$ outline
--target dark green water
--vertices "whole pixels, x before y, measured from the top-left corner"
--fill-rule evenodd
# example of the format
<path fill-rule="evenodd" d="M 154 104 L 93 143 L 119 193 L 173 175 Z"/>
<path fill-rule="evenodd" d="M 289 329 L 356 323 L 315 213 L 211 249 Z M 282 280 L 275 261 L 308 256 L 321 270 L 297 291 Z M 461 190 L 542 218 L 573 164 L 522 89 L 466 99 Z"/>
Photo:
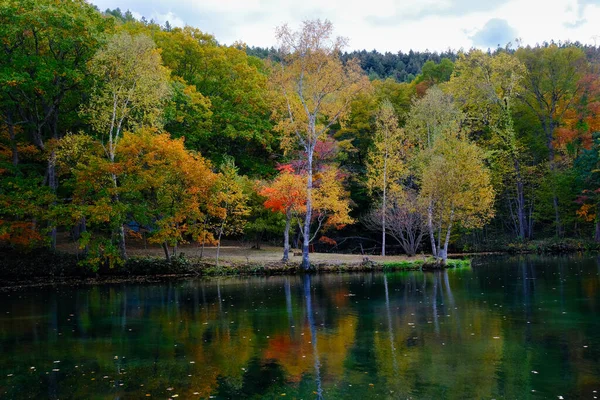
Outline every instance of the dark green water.
<path fill-rule="evenodd" d="M 360 399 L 380 398 L 459 399 L 592 399 L 600 396 L 600 260 L 594 256 L 563 258 L 491 258 L 477 261 L 472 268 L 436 273 L 421 272 L 326 275 L 307 277 L 260 277 L 199 280 L 148 285 L 130 284 L 83 287 L 60 287 L 0 293 L 0 398 L 77 399 L 196 398 L 241 399 L 245 398 Z"/>

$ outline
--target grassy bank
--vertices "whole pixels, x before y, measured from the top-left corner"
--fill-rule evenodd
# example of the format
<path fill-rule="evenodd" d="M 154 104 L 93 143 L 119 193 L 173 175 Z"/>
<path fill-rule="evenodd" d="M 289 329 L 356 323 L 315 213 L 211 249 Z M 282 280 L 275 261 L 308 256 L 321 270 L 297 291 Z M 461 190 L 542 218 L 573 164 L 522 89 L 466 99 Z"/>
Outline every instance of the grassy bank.
<path fill-rule="evenodd" d="M 66 252 L 39 251 L 22 254 L 7 250 L 0 251 L 0 275 L 2 279 L 0 286 L 12 286 L 17 283 L 32 282 L 39 284 L 44 282 L 51 283 L 63 281 L 92 279 L 97 280 L 128 280 L 143 277 L 147 278 L 186 277 L 228 275 L 262 275 L 295 274 L 306 272 L 300 267 L 300 257 L 292 257 L 292 261 L 286 263 L 280 262 L 281 253 L 272 249 L 257 251 L 243 257 L 239 257 L 239 249 L 226 249 L 220 257 L 221 263 L 217 266 L 214 258 L 208 257 L 203 258 L 182 256 L 174 257 L 170 263 L 163 258 L 150 255 L 134 255 L 123 265 L 112 268 L 101 267 L 96 271 L 81 265 L 78 255 Z M 359 255 L 312 253 L 311 258 L 313 265 L 311 272 L 350 272 L 420 270 L 433 265 L 432 259 L 423 256 L 410 258 L 402 256 L 382 257 L 376 256 L 367 258 Z M 469 260 L 458 260 L 450 259 L 447 267 L 459 267 L 471 265 Z"/>

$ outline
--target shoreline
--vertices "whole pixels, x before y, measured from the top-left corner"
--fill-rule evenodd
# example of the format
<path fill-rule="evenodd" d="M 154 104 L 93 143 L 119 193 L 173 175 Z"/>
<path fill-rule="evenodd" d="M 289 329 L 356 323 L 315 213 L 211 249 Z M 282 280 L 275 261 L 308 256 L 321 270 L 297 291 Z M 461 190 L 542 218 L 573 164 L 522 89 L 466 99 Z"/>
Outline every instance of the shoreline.
<path fill-rule="evenodd" d="M 470 259 L 448 259 L 448 264 L 442 267 L 432 262 L 432 258 L 418 257 L 397 261 L 375 261 L 365 257 L 362 262 L 315 262 L 307 272 L 300 267 L 300 262 L 226 262 L 218 266 L 212 261 L 175 257 L 171 263 L 156 257 L 132 257 L 124 265 L 113 268 L 101 268 L 96 271 L 80 265 L 75 255 L 66 253 L 19 254 L 2 252 L 0 256 L 0 274 L 3 278 L 0 282 L 0 290 L 18 289 L 62 285 L 85 285 L 127 283 L 149 283 L 183 279 L 228 276 L 259 276 L 337 273 L 348 273 L 398 271 L 438 270 L 446 268 L 464 267 L 472 265 Z M 46 265 L 43 270 L 39 270 L 40 264 Z M 13 259 L 8 260 L 7 256 Z"/>
<path fill-rule="evenodd" d="M 470 257 L 495 256 L 515 256 L 532 254 L 545 255 L 552 255 L 597 252 L 596 248 L 587 248 L 578 242 L 578 246 L 542 246 L 531 241 L 528 245 L 510 246 L 504 251 L 467 252 L 458 254 L 450 254 L 449 265 L 444 267 L 434 264 L 431 256 L 421 254 L 413 257 L 399 256 L 367 256 L 331 253 L 313 253 L 313 268 L 307 272 L 300 268 L 300 260 L 296 261 L 294 257 L 287 263 L 277 260 L 281 253 L 273 249 L 258 252 L 240 247 L 232 251 L 229 258 L 224 256 L 221 265 L 217 267 L 213 258 L 208 255 L 204 258 L 179 256 L 173 258 L 171 263 L 154 254 L 139 253 L 130 258 L 125 264 L 114 268 L 103 267 L 93 270 L 88 266 L 80 266 L 81 258 L 71 251 L 60 251 L 54 252 L 44 249 L 39 249 L 24 253 L 8 248 L 0 248 L 0 290 L 4 290 L 62 285 L 83 285 L 128 283 L 148 283 L 195 278 L 226 276 L 250 276 L 295 275 L 307 273 L 352 273 L 382 271 L 397 271 L 434 270 L 472 265 Z"/>

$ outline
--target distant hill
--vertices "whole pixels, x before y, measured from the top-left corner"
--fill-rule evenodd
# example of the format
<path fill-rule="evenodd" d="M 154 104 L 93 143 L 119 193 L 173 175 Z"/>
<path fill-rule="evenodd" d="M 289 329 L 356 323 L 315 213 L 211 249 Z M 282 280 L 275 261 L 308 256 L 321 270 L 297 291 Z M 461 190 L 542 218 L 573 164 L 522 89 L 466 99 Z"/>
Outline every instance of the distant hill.
<path fill-rule="evenodd" d="M 400 82 L 410 82 L 414 80 L 416 76 L 420 74 L 423 66 L 427 61 L 432 61 L 437 65 L 443 58 L 447 58 L 454 62 L 457 57 L 457 52 L 450 50 L 441 53 L 426 51 L 421 52 L 412 50 L 407 53 L 402 52 L 394 53 L 389 52 L 381 53 L 375 50 L 370 51 L 360 50 L 361 51 L 345 52 L 341 58 L 345 60 L 357 57 L 360 60 L 361 66 L 371 79 L 381 79 L 392 78 Z M 277 52 L 276 48 L 246 47 L 247 54 L 253 56 L 263 59 L 270 57 L 277 59 Z"/>

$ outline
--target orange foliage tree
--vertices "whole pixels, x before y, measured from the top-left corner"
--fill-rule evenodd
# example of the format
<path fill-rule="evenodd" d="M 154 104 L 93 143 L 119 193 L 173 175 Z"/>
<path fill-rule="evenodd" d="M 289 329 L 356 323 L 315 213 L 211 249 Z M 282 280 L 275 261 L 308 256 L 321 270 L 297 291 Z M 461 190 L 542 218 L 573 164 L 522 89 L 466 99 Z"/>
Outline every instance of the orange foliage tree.
<path fill-rule="evenodd" d="M 140 226 L 146 226 L 150 232 L 149 242 L 162 244 L 166 258 L 170 262 L 171 256 L 168 246 L 173 246 L 173 256 L 179 243 L 185 243 L 190 239 L 197 240 L 208 237 L 204 222 L 206 215 L 215 211 L 208 202 L 215 188 L 218 175 L 211 171 L 209 163 L 199 155 L 185 150 L 183 139 L 172 139 L 167 133 L 155 134 L 151 129 L 142 129 L 133 134 L 125 133 L 118 154 L 123 174 L 121 178 L 123 190 L 122 197 L 129 204 L 131 215 Z"/>
<path fill-rule="evenodd" d="M 314 174 L 314 182 L 312 202 L 311 224 L 316 224 L 313 234 L 309 238 L 309 243 L 313 241 L 322 227 L 328 228 L 332 227 L 340 229 L 352 221 L 349 215 L 350 206 L 348 195 L 343 186 L 343 177 L 335 166 L 329 165 Z M 305 193 L 306 177 L 295 172 L 292 166 L 285 165 L 280 168 L 281 173 L 270 185 L 262 189 L 260 194 L 268 199 L 264 202 L 265 207 L 274 211 L 284 213 L 286 217 L 286 224 L 284 232 L 284 252 L 283 261 L 289 261 L 289 231 L 292 219 L 297 218 L 300 231 L 304 236 L 305 226 L 302 222 L 300 217 L 304 218 L 306 214 L 306 198 Z"/>
<path fill-rule="evenodd" d="M 217 176 L 211 169 L 209 163 L 199 155 L 185 149 L 183 139 L 173 139 L 166 133 L 159 133 L 149 128 L 142 128 L 133 133 L 126 132 L 121 140 L 113 163 L 105 157 L 100 143 L 84 135 L 68 135 L 57 149 L 60 170 L 70 170 L 72 174 L 73 200 L 63 208 L 62 220 L 76 223 L 82 219 L 86 220 L 86 228 L 78 241 L 82 249 L 92 246 L 86 262 L 94 267 L 104 263 L 112 266 L 123 261 L 120 256 L 119 237 L 115 228 L 127 224 L 135 231 L 144 230 L 148 232 L 149 242 L 160 244 L 164 249 L 167 260 L 171 260 L 170 246 L 174 246 L 174 254 L 178 244 L 200 239 L 213 240 L 212 234 L 206 232 L 204 222 L 208 214 L 215 214 L 219 211 L 208 202 L 214 193 Z M 119 185 L 115 187 L 113 179 L 116 175 Z M 118 196 L 119 201 L 113 201 Z"/>
<path fill-rule="evenodd" d="M 289 231 L 293 217 L 298 216 L 298 214 L 304 212 L 306 203 L 305 190 L 306 183 L 305 178 L 300 175 L 295 173 L 293 169 L 290 165 L 284 165 L 279 168 L 280 174 L 270 185 L 263 188 L 259 193 L 262 196 L 267 198 L 263 206 L 275 212 L 279 212 L 284 214 L 286 218 L 286 222 L 284 232 L 284 247 L 283 262 L 289 261 Z"/>

